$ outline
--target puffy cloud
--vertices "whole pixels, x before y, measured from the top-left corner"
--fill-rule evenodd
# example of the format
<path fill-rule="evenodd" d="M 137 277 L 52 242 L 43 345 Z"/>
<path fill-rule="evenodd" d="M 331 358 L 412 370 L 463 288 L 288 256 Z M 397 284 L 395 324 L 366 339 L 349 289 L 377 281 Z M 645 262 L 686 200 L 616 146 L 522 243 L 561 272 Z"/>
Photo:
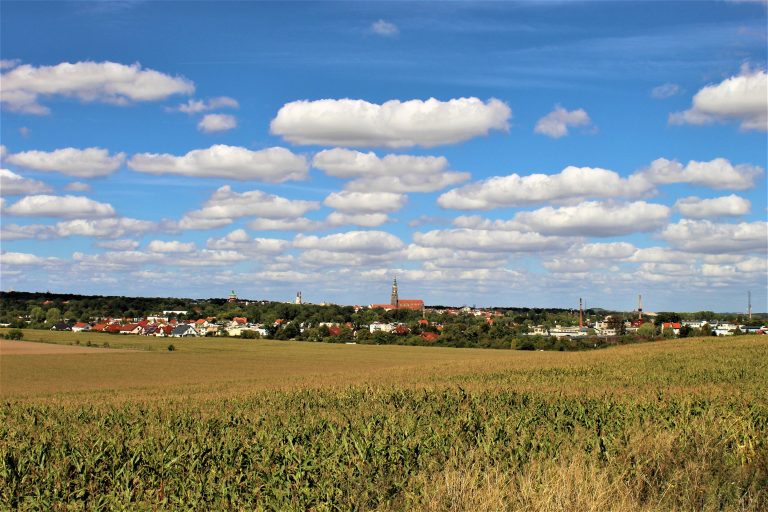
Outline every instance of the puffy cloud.
<path fill-rule="evenodd" d="M 403 193 L 408 192 L 431 192 L 466 181 L 470 177 L 469 173 L 448 171 L 448 161 L 444 157 L 401 155 L 387 155 L 381 158 L 372 152 L 365 153 L 341 148 L 327 149 L 315 155 L 312 165 L 329 175 L 344 178 L 357 178 L 344 187 L 349 190 L 366 191 L 382 191 Z"/>
<path fill-rule="evenodd" d="M 332 267 L 337 266 L 346 269 L 353 267 L 370 267 L 388 263 L 394 260 L 398 253 L 386 252 L 380 254 L 376 254 L 360 252 L 345 252 L 311 249 L 301 253 L 299 260 L 302 266 L 319 267 Z"/>
<path fill-rule="evenodd" d="M 248 216 L 254 216 L 269 219 L 299 218 L 309 211 L 320 208 L 319 202 L 299 200 L 293 200 L 256 190 L 240 193 L 232 191 L 230 186 L 226 185 L 216 190 L 204 204 L 202 209 L 189 212 L 180 223 L 181 229 L 208 229 L 229 224 L 233 219 Z"/>
<path fill-rule="evenodd" d="M 19 65 L 21 61 L 18 59 L 0 59 L 0 70 L 3 69 L 10 69 Z"/>
<path fill-rule="evenodd" d="M 635 246 L 630 243 L 624 242 L 613 242 L 609 243 L 591 243 L 578 245 L 572 248 L 569 253 L 578 258 L 583 258 L 587 260 L 600 259 L 624 259 L 630 257 L 635 254 L 637 250 Z"/>
<path fill-rule="evenodd" d="M 71 191 L 82 192 L 86 192 L 91 190 L 91 186 L 87 183 L 81 182 L 72 182 L 64 186 L 65 190 Z"/>
<path fill-rule="evenodd" d="M 709 85 L 701 89 L 693 98 L 691 109 L 681 112 L 671 114 L 669 120 L 671 124 L 688 124 L 701 125 L 734 120 L 739 121 L 742 130 L 751 130 L 764 131 L 768 130 L 768 74 L 763 70 L 752 71 L 745 67 L 740 75 L 731 77 L 718 84 Z"/>
<path fill-rule="evenodd" d="M 176 241 L 170 241 L 152 240 L 148 245 L 148 249 L 150 252 L 165 253 L 190 253 L 195 251 L 195 244 L 191 242 L 187 243 Z"/>
<path fill-rule="evenodd" d="M 391 154 L 381 157 L 372 152 L 365 153 L 342 148 L 335 148 L 321 151 L 314 156 L 312 166 L 322 170 L 329 175 L 342 178 L 363 178 L 379 176 L 402 176 L 410 174 L 434 174 L 447 170 L 448 162 L 445 157 L 400 155 Z"/>
<path fill-rule="evenodd" d="M 159 226 L 154 222 L 123 217 L 121 218 L 95 219 L 77 219 L 69 221 L 60 222 L 55 225 L 55 235 L 58 237 L 83 236 L 101 238 L 117 238 L 128 235 L 135 235 L 157 230 Z"/>
<path fill-rule="evenodd" d="M 632 244 L 625 242 L 614 242 L 610 243 L 588 243 L 575 245 L 570 248 L 565 256 L 556 257 L 542 262 L 542 266 L 552 273 L 586 273 L 596 270 L 608 268 L 618 262 L 625 261 L 637 252 L 637 248 Z"/>
<path fill-rule="evenodd" d="M 289 103 L 283 106 L 271 123 L 271 132 L 295 144 L 402 147 L 417 146 L 430 147 L 461 142 L 477 136 L 486 135 L 492 130 L 507 130 L 511 109 L 502 101 L 495 99 L 484 102 L 477 98 L 464 98 L 452 99 L 445 102 L 430 98 L 429 100 L 389 101 L 379 105 L 362 100 L 344 99 L 302 100 Z"/>
<path fill-rule="evenodd" d="M 398 27 L 394 24 L 383 19 L 379 19 L 371 25 L 370 30 L 375 34 L 386 37 L 392 37 L 398 35 L 399 31 Z"/>
<path fill-rule="evenodd" d="M 675 208 L 684 216 L 690 218 L 697 219 L 713 217 L 734 216 L 740 216 L 749 213 L 751 206 L 751 201 L 734 194 L 731 195 L 708 199 L 704 199 L 694 196 L 683 198 L 679 200 L 675 203 Z"/>
<path fill-rule="evenodd" d="M 645 263 L 683 263 L 691 261 L 691 255 L 687 253 L 670 249 L 665 247 L 650 247 L 637 249 L 634 254 L 627 259 L 627 261 Z"/>
<path fill-rule="evenodd" d="M 361 192 L 343 191 L 331 193 L 323 202 L 324 205 L 335 209 L 345 213 L 375 213 L 396 211 L 402 208 L 407 202 L 407 197 L 403 194 L 383 192 Z"/>
<path fill-rule="evenodd" d="M 453 221 L 453 226 L 460 228 L 487 230 L 518 231 L 527 231 L 527 227 L 523 224 L 514 220 L 492 220 L 476 215 L 474 216 L 458 216 Z"/>
<path fill-rule="evenodd" d="M 4 210 L 6 214 L 21 216 L 54 217 L 110 217 L 116 215 L 112 205 L 101 203 L 85 197 L 75 196 L 32 195 L 23 198 Z"/>
<path fill-rule="evenodd" d="M 219 228 L 230 224 L 234 221 L 229 218 L 200 218 L 188 215 L 182 218 L 175 226 L 172 226 L 172 231 L 177 229 L 184 230 L 207 230 Z"/>
<path fill-rule="evenodd" d="M 560 138 L 569 134 L 569 127 L 587 126 L 591 125 L 591 120 L 585 110 L 581 109 L 569 111 L 556 104 L 554 111 L 539 119 L 534 129 L 535 133 L 541 134 L 555 139 Z"/>
<path fill-rule="evenodd" d="M 598 168 L 568 166 L 558 174 L 534 174 L 523 176 L 516 174 L 494 177 L 446 192 L 438 198 L 438 204 L 445 208 L 466 210 L 521 206 L 552 201 L 559 202 L 578 200 L 595 197 L 602 198 L 611 198 L 619 196 L 635 197 L 649 194 L 653 189 L 653 185 L 644 177 L 637 174 L 624 179 L 617 172 Z"/>
<path fill-rule="evenodd" d="M 236 250 L 244 253 L 253 254 L 273 254 L 280 253 L 287 249 L 290 245 L 288 241 L 276 239 L 260 238 L 252 238 L 242 229 L 237 229 L 220 238 L 209 238 L 206 245 L 209 249 L 222 250 Z"/>
<path fill-rule="evenodd" d="M 323 223 L 303 217 L 294 219 L 270 219 L 260 218 L 249 222 L 248 226 L 251 230 L 258 231 L 308 231 L 320 229 Z"/>
<path fill-rule="evenodd" d="M 377 253 L 397 251 L 403 249 L 404 245 L 399 238 L 389 233 L 381 231 L 350 231 L 347 232 L 329 235 L 324 237 L 297 235 L 293 242 L 293 246 L 302 249 L 316 249 L 337 252 L 354 252 Z"/>
<path fill-rule="evenodd" d="M 708 220 L 694 220 L 682 219 L 676 224 L 670 224 L 661 234 L 661 238 L 665 240 L 674 248 L 688 252 L 720 254 L 727 253 L 764 252 L 768 247 L 768 222 L 758 221 L 749 223 L 745 222 L 736 224 L 714 223 Z"/>
<path fill-rule="evenodd" d="M 665 99 L 676 95 L 682 93 L 681 89 L 679 85 L 674 83 L 667 83 L 654 87 L 651 91 L 651 97 L 658 99 Z"/>
<path fill-rule="evenodd" d="M 56 235 L 53 227 L 39 224 L 20 225 L 4 223 L 0 227 L 0 240 L 5 241 L 27 239 L 44 239 L 55 238 Z"/>
<path fill-rule="evenodd" d="M 191 99 L 186 102 L 175 107 L 166 109 L 169 111 L 177 111 L 189 114 L 195 114 L 223 108 L 231 108 L 235 109 L 239 108 L 239 104 L 235 99 L 224 96 L 212 98 L 207 101 Z"/>
<path fill-rule="evenodd" d="M 48 152 L 40 151 L 28 151 L 9 155 L 5 160 L 9 163 L 32 170 L 44 172 L 56 172 L 75 177 L 89 178 L 106 176 L 116 171 L 122 164 L 125 158 L 125 153 L 120 153 L 110 156 L 108 150 L 95 147 L 83 149 L 78 149 L 69 147 Z"/>
<path fill-rule="evenodd" d="M 753 187 L 755 178 L 763 172 L 762 168 L 747 164 L 732 165 L 729 160 L 722 158 L 717 158 L 708 162 L 690 161 L 684 166 L 677 161 L 661 158 L 652 162 L 650 166 L 642 171 L 639 175 L 656 184 L 686 183 L 708 187 L 715 189 L 726 189 L 743 190 Z"/>
<path fill-rule="evenodd" d="M 477 268 L 484 267 L 497 269 L 503 266 L 508 257 L 504 254 L 494 253 L 489 253 L 467 250 L 457 250 L 449 248 L 439 248 L 422 246 L 415 244 L 410 244 L 406 251 L 406 258 L 409 260 L 424 262 L 424 268 L 429 270 L 445 268 Z"/>
<path fill-rule="evenodd" d="M 653 231 L 664 226 L 668 220 L 671 211 L 667 206 L 640 201 L 624 204 L 608 204 L 594 201 L 582 203 L 578 205 L 558 208 L 546 207 L 530 212 L 521 212 L 515 216 L 514 220 L 528 226 L 531 230 L 550 235 L 583 236 L 616 236 L 639 232 Z"/>
<path fill-rule="evenodd" d="M 44 258 L 28 253 L 10 252 L 2 251 L 0 254 L 0 263 L 5 266 L 7 265 L 16 266 L 37 266 L 60 261 L 56 258 Z"/>
<path fill-rule="evenodd" d="M 545 236 L 538 233 L 514 231 L 502 231 L 486 229 L 461 229 L 435 230 L 424 233 L 414 233 L 413 238 L 417 244 L 428 247 L 438 247 L 460 250 L 488 252 L 501 252 L 520 253 L 562 249 L 568 246 L 570 242 L 562 238 Z"/>
<path fill-rule="evenodd" d="M 214 145 L 206 149 L 193 150 L 182 156 L 146 153 L 134 155 L 128 162 L 128 166 L 134 170 L 154 174 L 174 174 L 198 177 L 215 177 L 239 180 L 255 180 L 276 183 L 292 180 L 301 180 L 307 177 L 308 165 L 305 157 L 293 153 L 285 148 L 275 147 L 254 151 L 240 147 L 224 145 Z"/>
<path fill-rule="evenodd" d="M 27 179 L 7 169 L 0 169 L 0 195 L 4 196 L 25 195 L 45 193 L 51 191 L 50 187 L 40 181 Z"/>
<path fill-rule="evenodd" d="M 95 246 L 115 251 L 133 251 L 139 247 L 139 242 L 134 240 L 128 239 L 119 239 L 115 240 L 108 240 L 96 242 Z"/>
<path fill-rule="evenodd" d="M 336 212 L 332 212 L 326 219 L 326 223 L 330 226 L 352 225 L 364 227 L 377 227 L 387 222 L 390 218 L 384 213 L 371 213 L 355 214 Z"/>
<path fill-rule="evenodd" d="M 237 121 L 236 116 L 224 114 L 206 114 L 200 121 L 197 126 L 199 130 L 205 133 L 216 133 L 230 130 L 237 127 Z"/>
<path fill-rule="evenodd" d="M 0 100 L 4 106 L 10 110 L 30 114 L 47 114 L 49 109 L 37 102 L 40 98 L 58 95 L 76 98 L 84 102 L 100 102 L 123 105 L 135 102 L 161 100 L 176 94 L 190 94 L 194 92 L 194 84 L 185 78 L 170 76 L 151 69 L 142 69 L 140 64 L 127 65 L 111 62 L 67 62 L 52 66 L 21 65 L 2 74 L 3 90 Z"/>

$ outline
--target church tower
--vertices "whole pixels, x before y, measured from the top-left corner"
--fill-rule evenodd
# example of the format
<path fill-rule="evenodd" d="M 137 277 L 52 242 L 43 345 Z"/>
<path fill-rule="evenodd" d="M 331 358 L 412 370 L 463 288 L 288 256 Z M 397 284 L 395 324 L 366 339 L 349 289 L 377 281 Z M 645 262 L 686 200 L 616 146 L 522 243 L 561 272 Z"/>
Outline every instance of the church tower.
<path fill-rule="evenodd" d="M 391 305 L 396 308 L 398 308 L 399 302 L 398 293 L 398 289 L 396 277 L 395 277 L 393 281 L 392 289 L 391 294 Z"/>

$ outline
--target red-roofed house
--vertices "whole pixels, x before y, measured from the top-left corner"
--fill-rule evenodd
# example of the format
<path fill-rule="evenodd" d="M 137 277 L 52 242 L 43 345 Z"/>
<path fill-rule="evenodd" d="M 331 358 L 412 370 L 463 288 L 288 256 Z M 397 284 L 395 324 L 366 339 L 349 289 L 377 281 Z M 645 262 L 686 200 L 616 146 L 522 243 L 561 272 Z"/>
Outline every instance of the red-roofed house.
<path fill-rule="evenodd" d="M 433 342 L 437 340 L 439 338 L 439 334 L 438 333 L 430 332 L 425 332 L 421 334 L 421 338 L 427 341 Z"/>
<path fill-rule="evenodd" d="M 87 323 L 81 322 L 79 322 L 72 326 L 72 331 L 75 332 L 89 331 L 91 330 L 91 326 Z"/>

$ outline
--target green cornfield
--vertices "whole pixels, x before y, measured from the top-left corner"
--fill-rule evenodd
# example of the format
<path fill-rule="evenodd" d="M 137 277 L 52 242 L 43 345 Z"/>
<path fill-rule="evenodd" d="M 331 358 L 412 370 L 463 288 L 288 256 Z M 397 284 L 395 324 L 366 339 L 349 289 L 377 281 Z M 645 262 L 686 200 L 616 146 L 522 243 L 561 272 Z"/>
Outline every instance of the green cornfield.
<path fill-rule="evenodd" d="M 369 379 L 356 374 L 346 382 L 343 372 L 273 387 L 222 378 L 191 388 L 176 386 L 76 392 L 4 394 L 0 412 L 0 510 L 671 510 L 768 510 L 768 342 L 752 337 L 739 340 L 693 340 L 617 348 L 578 355 L 548 354 L 546 360 L 515 363 L 515 354 L 494 361 L 496 351 L 488 351 L 487 360 L 466 365 L 432 366 L 425 360 L 421 371 L 390 369 Z M 159 351 L 154 357 L 176 357 Z"/>

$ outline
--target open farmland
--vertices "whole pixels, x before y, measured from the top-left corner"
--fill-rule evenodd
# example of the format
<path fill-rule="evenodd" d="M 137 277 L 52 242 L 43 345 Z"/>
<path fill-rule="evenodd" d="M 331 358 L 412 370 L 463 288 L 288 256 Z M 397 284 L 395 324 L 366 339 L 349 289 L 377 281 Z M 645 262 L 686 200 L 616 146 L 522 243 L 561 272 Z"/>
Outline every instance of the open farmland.
<path fill-rule="evenodd" d="M 122 351 L 82 349 L 70 354 L 11 354 L 2 345 L 0 427 L 0 508 L 30 510 L 108 509 L 351 510 L 766 510 L 768 501 L 768 342 L 759 337 L 689 339 L 574 353 L 505 351 L 206 339 L 146 341 L 101 335 L 89 335 Z M 44 342 L 70 344 L 72 334 L 39 332 Z M 38 331 L 25 331 L 25 339 L 36 339 Z M 177 351 L 167 352 L 167 343 L 175 343 Z"/>

